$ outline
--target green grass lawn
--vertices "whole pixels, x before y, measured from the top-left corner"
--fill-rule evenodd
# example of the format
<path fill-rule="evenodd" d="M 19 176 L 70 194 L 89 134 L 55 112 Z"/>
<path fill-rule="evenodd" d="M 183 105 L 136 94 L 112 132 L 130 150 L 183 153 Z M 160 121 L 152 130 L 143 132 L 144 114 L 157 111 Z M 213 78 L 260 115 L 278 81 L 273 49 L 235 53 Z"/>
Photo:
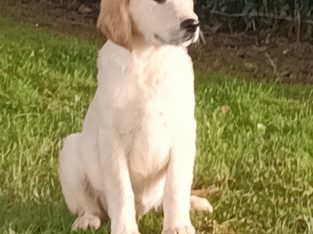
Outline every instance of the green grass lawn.
<path fill-rule="evenodd" d="M 213 215 L 201 214 L 192 214 L 192 220 L 199 233 L 255 233 L 313 233 L 313 92 L 310 86 L 290 86 L 271 83 L 250 82 L 239 78 L 234 75 L 221 72 L 198 73 L 196 79 L 196 113 L 198 124 L 198 136 L 197 145 L 198 153 L 194 183 L 195 189 L 213 187 L 219 188 L 219 192 L 208 197 L 215 209 Z M 73 218 L 66 208 L 61 193 L 57 174 L 58 154 L 64 137 L 70 133 L 80 130 L 83 118 L 96 87 L 96 67 L 97 47 L 94 42 L 80 41 L 74 38 L 61 38 L 29 25 L 22 25 L 0 18 L 0 233 L 6 234 L 21 233 L 69 233 Z M 149 214 L 140 221 L 140 229 L 143 234 L 160 233 L 162 228 L 162 218 L 160 214 Z M 98 233 L 108 233 L 108 226 L 107 222 Z"/>

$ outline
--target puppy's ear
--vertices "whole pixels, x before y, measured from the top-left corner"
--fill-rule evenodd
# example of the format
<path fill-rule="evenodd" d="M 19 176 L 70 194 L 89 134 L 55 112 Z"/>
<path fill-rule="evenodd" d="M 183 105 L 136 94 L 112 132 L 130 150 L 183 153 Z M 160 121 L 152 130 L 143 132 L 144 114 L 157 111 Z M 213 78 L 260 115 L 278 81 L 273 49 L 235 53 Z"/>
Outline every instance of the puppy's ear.
<path fill-rule="evenodd" d="M 132 27 L 132 23 L 129 12 L 129 0 L 101 0 L 101 6 L 100 13 L 98 18 L 97 25 L 98 29 L 112 41 L 117 44 L 126 48 L 130 50 L 132 49 L 132 42 L 133 38 L 132 36 L 133 32 Z"/>

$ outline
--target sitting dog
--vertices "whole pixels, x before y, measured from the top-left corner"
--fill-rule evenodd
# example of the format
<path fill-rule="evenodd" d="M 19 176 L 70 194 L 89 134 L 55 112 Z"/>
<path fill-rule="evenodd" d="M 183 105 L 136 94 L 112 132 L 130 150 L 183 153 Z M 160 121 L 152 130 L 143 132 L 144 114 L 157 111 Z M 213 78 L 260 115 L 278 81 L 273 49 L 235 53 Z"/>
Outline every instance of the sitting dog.
<path fill-rule="evenodd" d="M 164 213 L 163 234 L 194 234 L 195 230 L 190 221 L 190 208 L 212 211 L 212 207 L 206 199 L 191 195 L 191 189 L 195 154 L 196 124 L 194 116 L 194 76 L 192 62 L 185 48 L 197 40 L 199 33 L 198 16 L 193 12 L 193 0 L 102 0 L 101 11 L 98 20 L 98 27 L 109 39 L 99 52 L 98 63 L 98 88 L 85 118 L 81 132 L 70 135 L 66 138 L 60 154 L 59 172 L 63 195 L 69 210 L 78 217 L 71 228 L 76 229 L 99 228 L 103 218 L 107 216 L 111 219 L 111 234 L 138 234 L 137 218 L 155 208 L 162 208 Z"/>

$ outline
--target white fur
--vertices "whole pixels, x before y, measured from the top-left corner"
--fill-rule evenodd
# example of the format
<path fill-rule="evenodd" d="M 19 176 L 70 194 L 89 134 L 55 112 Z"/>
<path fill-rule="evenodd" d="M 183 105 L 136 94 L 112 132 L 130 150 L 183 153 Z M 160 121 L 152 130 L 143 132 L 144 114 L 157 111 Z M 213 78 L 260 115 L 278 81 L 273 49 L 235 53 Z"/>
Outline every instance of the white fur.
<path fill-rule="evenodd" d="M 107 214 L 111 220 L 111 234 L 139 234 L 136 219 L 154 208 L 163 207 L 164 215 L 163 234 L 191 234 L 195 233 L 189 218 L 190 204 L 197 209 L 213 211 L 207 200 L 194 196 L 190 198 L 195 152 L 196 124 L 194 117 L 194 77 L 192 63 L 184 46 L 190 44 L 197 35 L 188 41 L 174 45 L 156 43 L 152 35 L 157 32 L 166 39 L 168 30 L 178 30 L 178 26 L 165 27 L 165 31 L 157 25 L 154 30 L 139 22 L 138 15 L 142 15 L 144 21 L 153 21 L 154 13 L 140 8 L 138 3 L 152 1 L 152 7 L 162 7 L 164 12 L 167 5 L 159 6 L 152 0 L 130 0 L 130 11 L 139 29 L 145 36 L 145 40 L 130 51 L 108 40 L 99 53 L 98 64 L 98 88 L 86 116 L 81 133 L 73 134 L 66 138 L 60 157 L 59 171 L 63 194 L 70 211 L 78 216 L 72 228 L 99 228 L 101 219 Z M 173 6 L 179 13 L 173 25 L 178 24 L 185 18 L 195 17 L 190 2 L 183 0 L 168 0 Z M 180 38 L 176 37 L 177 42 L 181 42 Z M 184 9 L 180 13 L 177 9 Z M 147 5 L 146 10 L 151 8 Z"/>

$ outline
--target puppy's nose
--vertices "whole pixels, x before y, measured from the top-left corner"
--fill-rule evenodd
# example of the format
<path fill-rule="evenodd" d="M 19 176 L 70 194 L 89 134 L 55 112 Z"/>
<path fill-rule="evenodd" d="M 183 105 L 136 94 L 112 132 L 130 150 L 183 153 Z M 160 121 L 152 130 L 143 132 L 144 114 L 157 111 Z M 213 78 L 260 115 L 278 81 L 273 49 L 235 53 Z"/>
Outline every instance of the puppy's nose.
<path fill-rule="evenodd" d="M 199 21 L 194 19 L 187 19 L 183 21 L 180 26 L 182 28 L 180 29 L 186 30 L 186 31 L 191 33 L 195 33 L 199 25 Z"/>

